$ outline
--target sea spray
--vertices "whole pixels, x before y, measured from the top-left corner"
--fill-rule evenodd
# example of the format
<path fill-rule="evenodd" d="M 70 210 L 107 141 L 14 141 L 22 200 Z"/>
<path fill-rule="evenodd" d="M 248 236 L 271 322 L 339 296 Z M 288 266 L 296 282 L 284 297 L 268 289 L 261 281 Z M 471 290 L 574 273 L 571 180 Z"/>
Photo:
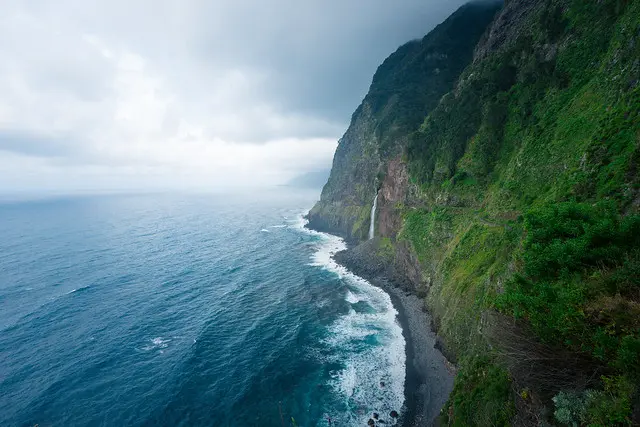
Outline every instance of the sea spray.
<path fill-rule="evenodd" d="M 337 362 L 343 367 L 333 373 L 333 378 L 329 385 L 340 395 L 349 411 L 342 416 L 335 417 L 329 413 L 335 421 L 340 421 L 345 425 L 365 425 L 373 413 L 388 414 L 394 410 L 400 411 L 404 404 L 404 389 L 406 370 L 405 340 L 400 326 L 397 320 L 397 313 L 388 294 L 335 262 L 332 255 L 347 248 L 343 239 L 332 235 L 304 228 L 307 222 L 301 215 L 291 227 L 320 238 L 317 249 L 312 256 L 312 265 L 335 273 L 348 286 L 343 299 L 351 306 L 348 312 L 341 316 L 329 326 L 329 334 L 324 342 L 336 350 L 341 358 L 332 362 Z M 355 309 L 364 304 L 369 310 Z"/>
<path fill-rule="evenodd" d="M 369 232 L 368 236 L 369 240 L 373 239 L 375 234 L 375 218 L 377 206 L 378 194 L 377 192 L 374 198 L 370 216 L 371 218 L 370 223 Z"/>

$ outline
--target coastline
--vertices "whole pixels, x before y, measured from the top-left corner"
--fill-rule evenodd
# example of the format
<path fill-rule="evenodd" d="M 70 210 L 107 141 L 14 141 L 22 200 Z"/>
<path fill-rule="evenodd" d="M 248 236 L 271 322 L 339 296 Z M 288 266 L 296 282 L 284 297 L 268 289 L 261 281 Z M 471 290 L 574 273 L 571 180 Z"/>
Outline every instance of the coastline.
<path fill-rule="evenodd" d="M 452 365 L 436 347 L 437 337 L 431 326 L 431 315 L 426 311 L 423 301 L 415 295 L 397 286 L 382 275 L 371 271 L 359 256 L 355 256 L 348 250 L 337 253 L 334 258 L 338 263 L 388 293 L 396 310 L 406 343 L 405 410 L 400 424 L 404 427 L 420 427 L 436 425 L 437 419 L 453 388 L 454 375 Z"/>
<path fill-rule="evenodd" d="M 318 229 L 307 223 L 304 228 L 318 232 L 329 234 L 342 238 L 347 245 L 347 249 L 337 253 L 333 257 L 334 261 L 388 294 L 394 307 L 398 313 L 397 319 L 401 327 L 405 342 L 406 369 L 405 376 L 405 407 L 398 425 L 404 427 L 421 427 L 438 425 L 437 419 L 453 388 L 455 369 L 439 349 L 437 336 L 432 327 L 432 317 L 427 311 L 422 299 L 408 290 L 407 283 L 398 282 L 398 278 L 376 263 L 375 257 L 366 250 L 353 250 L 359 243 L 322 227 Z"/>

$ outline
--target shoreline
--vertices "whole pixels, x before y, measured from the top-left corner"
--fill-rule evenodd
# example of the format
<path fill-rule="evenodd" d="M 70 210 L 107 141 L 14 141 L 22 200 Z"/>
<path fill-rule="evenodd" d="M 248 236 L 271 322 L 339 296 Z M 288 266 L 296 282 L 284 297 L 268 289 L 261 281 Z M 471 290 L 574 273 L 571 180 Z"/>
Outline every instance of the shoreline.
<path fill-rule="evenodd" d="M 397 426 L 406 427 L 422 427 L 438 425 L 437 419 L 445 405 L 453 388 L 455 369 L 439 349 L 437 334 L 433 330 L 432 318 L 425 305 L 423 300 L 400 284 L 390 280 L 384 270 L 375 265 L 375 256 L 362 251 L 353 251 L 357 244 L 340 235 L 314 229 L 306 224 L 307 229 L 340 237 L 346 243 L 347 249 L 336 253 L 332 257 L 335 262 L 388 294 L 397 313 L 397 320 L 401 328 L 405 343 L 405 400 Z"/>
<path fill-rule="evenodd" d="M 341 265 L 385 291 L 390 297 L 395 309 L 398 313 L 397 319 L 402 329 L 406 344 L 405 410 L 399 425 L 403 427 L 420 427 L 436 425 L 437 418 L 444 407 L 453 388 L 454 375 L 450 363 L 440 351 L 436 348 L 437 338 L 431 327 L 431 315 L 425 310 L 423 301 L 418 297 L 394 285 L 384 278 L 378 276 L 368 277 L 349 263 L 343 263 L 336 260 Z"/>
<path fill-rule="evenodd" d="M 422 427 L 436 425 L 437 419 L 453 388 L 454 374 L 453 366 L 439 349 L 437 335 L 432 327 L 432 318 L 426 309 L 423 299 L 388 279 L 384 270 L 372 265 L 375 261 L 375 257 L 367 252 L 354 251 L 352 245 L 348 245 L 348 249 L 334 254 L 334 261 L 388 294 L 394 307 L 398 313 L 397 318 L 402 330 L 406 345 L 405 407 L 399 425 L 405 427 Z"/>

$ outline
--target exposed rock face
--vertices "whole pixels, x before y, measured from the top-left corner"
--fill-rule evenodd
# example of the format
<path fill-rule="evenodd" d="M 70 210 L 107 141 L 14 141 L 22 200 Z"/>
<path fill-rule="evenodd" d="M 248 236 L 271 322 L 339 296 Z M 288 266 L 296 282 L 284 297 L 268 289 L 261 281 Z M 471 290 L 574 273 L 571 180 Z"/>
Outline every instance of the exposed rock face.
<path fill-rule="evenodd" d="M 402 225 L 402 219 L 400 210 L 400 206 L 404 203 L 407 197 L 409 185 L 409 178 L 406 163 L 402 161 L 401 156 L 389 161 L 386 168 L 386 172 L 379 191 L 378 212 L 378 231 L 380 236 L 384 237 L 395 238 Z"/>
<path fill-rule="evenodd" d="M 506 1 L 504 6 L 489 29 L 482 38 L 475 50 L 473 62 L 478 62 L 485 58 L 491 53 L 495 53 L 505 48 L 508 44 L 516 41 L 519 35 L 525 27 L 524 25 L 534 11 L 544 4 L 544 0 L 514 0 L 510 1 Z"/>
<path fill-rule="evenodd" d="M 346 266 L 360 276 L 368 279 L 375 278 L 383 278 L 388 281 L 408 292 L 415 292 L 420 288 L 422 281 L 420 266 L 408 246 L 399 242 L 395 247 L 381 245 L 380 237 L 364 242 L 348 250 L 340 252 L 335 255 L 336 261 Z"/>
<path fill-rule="evenodd" d="M 471 61 L 474 47 L 499 8 L 499 3 L 484 2 L 465 5 L 421 40 L 412 41 L 402 46 L 384 61 L 375 74 L 368 94 L 353 115 L 349 128 L 339 142 L 334 158 L 330 177 L 323 189 L 321 199 L 308 215 L 309 227 L 340 235 L 352 241 L 366 240 L 369 225 L 371 204 L 377 191 L 382 187 L 384 193 L 380 205 L 380 227 L 376 227 L 383 236 L 394 236 L 400 225 L 398 216 L 393 213 L 393 205 L 403 201 L 408 181 L 406 165 L 400 160 L 409 134 L 416 129 L 445 93 L 452 89 L 461 72 Z"/>
<path fill-rule="evenodd" d="M 339 142 L 334 158 L 332 169 L 328 182 L 323 189 L 321 201 L 311 210 L 308 216 L 310 227 L 322 231 L 330 232 L 351 239 L 365 239 L 369 224 L 367 220 L 369 215 L 370 204 L 376 193 L 376 177 L 381 166 L 381 158 L 378 151 L 378 139 L 375 134 L 375 119 L 371 111 L 371 107 L 367 102 L 363 102 L 353 116 L 351 125 Z"/>

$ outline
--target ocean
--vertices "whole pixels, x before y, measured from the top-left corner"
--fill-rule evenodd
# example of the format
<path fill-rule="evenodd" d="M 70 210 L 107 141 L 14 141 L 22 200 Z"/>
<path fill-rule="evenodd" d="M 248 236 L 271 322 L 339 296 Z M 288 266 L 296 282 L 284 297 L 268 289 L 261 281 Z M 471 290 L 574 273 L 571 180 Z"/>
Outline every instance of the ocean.
<path fill-rule="evenodd" d="M 405 341 L 389 295 L 334 263 L 330 255 L 346 247 L 342 239 L 305 229 L 303 215 L 318 198 L 318 193 L 285 188 L 254 194 L 218 195 L 137 195 L 74 197 L 0 203 L 0 426 L 365 426 L 375 411 L 390 424 L 389 411 L 401 411 L 404 403 Z"/>

